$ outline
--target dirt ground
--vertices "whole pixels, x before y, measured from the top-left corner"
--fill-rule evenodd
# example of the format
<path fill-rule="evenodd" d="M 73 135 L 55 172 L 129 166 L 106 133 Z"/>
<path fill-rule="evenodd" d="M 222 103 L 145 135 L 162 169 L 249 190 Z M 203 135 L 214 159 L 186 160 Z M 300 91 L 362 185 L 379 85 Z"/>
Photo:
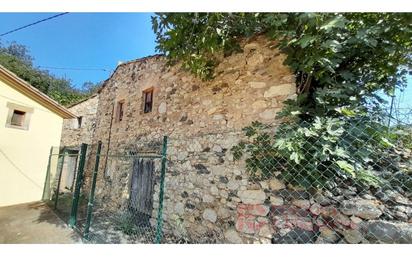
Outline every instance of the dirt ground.
<path fill-rule="evenodd" d="M 81 243 L 81 237 L 75 232 L 67 226 L 65 222 L 58 217 L 45 203 L 39 202 L 33 202 L 35 203 L 30 203 L 4 207 L 0 207 L 0 243 L 59 243 L 63 244 L 72 243 Z"/>

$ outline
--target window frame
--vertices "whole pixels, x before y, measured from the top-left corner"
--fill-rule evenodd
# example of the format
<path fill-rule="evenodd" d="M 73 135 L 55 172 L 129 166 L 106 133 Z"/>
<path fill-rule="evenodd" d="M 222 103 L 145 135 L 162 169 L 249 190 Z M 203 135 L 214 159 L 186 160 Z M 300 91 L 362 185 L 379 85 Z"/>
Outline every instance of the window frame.
<path fill-rule="evenodd" d="M 23 130 L 29 130 L 31 116 L 34 110 L 33 108 L 13 103 L 9 102 L 7 104 L 7 108 L 9 109 L 7 118 L 5 126 L 8 128 L 18 129 Z M 15 111 L 21 112 L 24 113 L 23 121 L 21 125 L 12 124 L 13 114 L 14 116 Z"/>
<path fill-rule="evenodd" d="M 154 98 L 154 90 L 153 86 L 142 91 L 143 106 L 143 114 L 147 114 L 153 112 Z M 147 111 L 146 108 L 147 101 L 147 97 L 150 93 L 151 97 L 150 106 L 150 110 Z"/>
<path fill-rule="evenodd" d="M 14 109 L 12 113 L 12 117 L 10 123 L 10 125 L 14 126 L 23 127 L 25 122 L 25 120 L 27 113 L 23 111 L 16 109 Z"/>
<path fill-rule="evenodd" d="M 117 101 L 116 106 L 116 119 L 115 119 L 117 123 L 119 123 L 124 119 L 125 105 L 125 101 L 124 99 L 122 100 Z"/>
<path fill-rule="evenodd" d="M 83 124 L 83 116 L 77 116 L 76 119 L 76 129 L 81 129 Z"/>

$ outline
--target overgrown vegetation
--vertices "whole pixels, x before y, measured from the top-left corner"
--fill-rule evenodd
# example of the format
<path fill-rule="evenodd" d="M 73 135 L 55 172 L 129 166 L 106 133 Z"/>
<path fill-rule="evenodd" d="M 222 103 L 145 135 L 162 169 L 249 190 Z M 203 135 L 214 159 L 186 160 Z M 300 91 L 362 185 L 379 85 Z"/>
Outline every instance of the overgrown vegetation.
<path fill-rule="evenodd" d="M 324 117 L 315 119 L 313 123 L 304 122 L 296 123 L 284 123 L 273 133 L 266 125 L 256 122 L 243 130 L 250 141 L 241 143 L 232 149 L 235 159 L 239 159 L 247 152 L 246 164 L 253 180 L 260 180 L 270 178 L 280 171 L 279 177 L 290 183 L 306 187 L 320 187 L 336 185 L 337 180 L 340 183 L 349 179 L 354 179 L 361 185 L 371 185 L 377 187 L 381 185 L 382 181 L 374 172 L 391 166 L 379 163 L 383 153 L 389 150 L 392 145 L 386 138 L 388 134 L 386 128 L 378 123 L 361 119 L 346 121 L 335 118 Z"/>
<path fill-rule="evenodd" d="M 140 237 L 144 239 L 150 239 L 153 235 L 153 229 L 147 219 L 147 216 L 140 213 L 137 213 L 132 210 L 128 210 L 128 211 L 117 214 L 116 218 L 115 229 L 121 231 L 127 235 L 136 237 Z"/>
<path fill-rule="evenodd" d="M 23 45 L 12 43 L 7 46 L 0 45 L 0 64 L 14 73 L 21 78 L 29 83 L 33 86 L 63 105 L 70 105 L 88 96 L 96 91 L 96 88 L 100 85 L 89 82 L 84 84 L 82 89 L 78 89 L 73 86 L 70 80 L 62 78 L 58 78 L 51 74 L 46 70 L 41 70 L 33 66 L 33 58 L 29 53 L 28 49 Z"/>
<path fill-rule="evenodd" d="M 136 224 L 136 220 L 132 213 L 128 212 L 127 212 L 120 215 L 118 220 L 116 220 L 116 224 L 115 228 L 118 230 L 122 231 L 124 234 L 129 235 L 137 235 L 139 232 L 139 228 Z"/>
<path fill-rule="evenodd" d="M 378 162 L 381 155 L 394 145 L 390 141 L 399 138 L 382 125 L 380 114 L 381 104 L 385 101 L 379 96 L 383 93 L 389 95 L 393 94 L 395 89 L 406 87 L 406 76 L 411 73 L 412 61 L 411 55 L 412 45 L 412 15 L 404 13 L 264 13 L 160 13 L 153 17 L 153 28 L 157 36 L 158 50 L 166 54 L 171 63 L 181 61 L 184 67 L 205 80 L 213 77 L 213 69 L 221 55 L 228 55 L 241 49 L 239 45 L 241 39 L 262 35 L 277 42 L 279 49 L 287 55 L 285 64 L 289 66 L 295 75 L 297 97 L 286 101 L 284 109 L 278 117 L 283 119 L 278 131 L 283 133 L 267 133 L 258 122 L 244 129 L 250 140 L 232 149 L 236 158 L 240 158 L 243 153 L 247 153 L 247 166 L 253 177 L 267 177 L 282 171 L 281 176 L 288 181 L 307 187 L 312 186 L 318 187 L 342 177 L 370 186 L 378 186 L 380 182 L 371 163 Z"/>

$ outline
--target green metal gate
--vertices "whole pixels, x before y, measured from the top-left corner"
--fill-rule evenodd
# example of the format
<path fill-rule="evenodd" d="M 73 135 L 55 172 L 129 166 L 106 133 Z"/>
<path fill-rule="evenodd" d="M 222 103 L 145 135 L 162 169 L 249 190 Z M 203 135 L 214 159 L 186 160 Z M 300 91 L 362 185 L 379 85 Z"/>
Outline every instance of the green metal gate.
<path fill-rule="evenodd" d="M 119 151 L 103 151 L 104 145 L 100 142 L 95 145 L 82 144 L 79 150 L 62 148 L 57 152 L 52 149 L 49 159 L 48 174 L 45 185 L 50 185 L 49 193 L 44 193 L 44 199 L 56 212 L 62 218 L 68 222 L 69 226 L 82 234 L 86 242 L 111 243 L 161 243 L 163 235 L 163 209 L 164 187 L 167 159 L 167 138 L 165 135 L 161 144 L 161 148 L 156 151 Z M 74 186 L 68 191 L 62 189 L 62 179 L 65 173 L 68 157 L 76 158 L 76 170 L 73 182 Z M 139 187 L 133 186 L 131 179 L 133 174 L 141 179 L 153 178 L 153 184 L 149 181 L 140 181 Z M 124 187 L 112 186 L 114 178 L 127 180 Z M 146 196 L 134 197 L 135 192 L 146 192 Z M 143 214 L 136 206 L 146 206 L 146 210 Z M 149 173 L 140 169 L 144 167 L 152 167 Z M 127 198 L 123 197 L 118 193 L 128 191 Z M 148 202 L 136 204 L 133 199 L 137 199 Z M 149 187 L 142 190 L 141 185 Z M 150 176 L 141 176 L 142 172 Z M 148 205 L 153 210 L 148 210 Z"/>
<path fill-rule="evenodd" d="M 84 204 L 84 194 L 78 190 L 78 185 L 82 183 L 84 168 L 84 164 L 87 152 L 87 145 L 83 144 L 80 149 L 71 147 L 52 147 L 49 157 L 47 175 L 44 188 L 43 199 L 56 213 L 57 215 L 68 223 L 74 225 L 73 223 L 76 219 L 71 218 L 74 198 L 78 201 L 77 205 Z"/>

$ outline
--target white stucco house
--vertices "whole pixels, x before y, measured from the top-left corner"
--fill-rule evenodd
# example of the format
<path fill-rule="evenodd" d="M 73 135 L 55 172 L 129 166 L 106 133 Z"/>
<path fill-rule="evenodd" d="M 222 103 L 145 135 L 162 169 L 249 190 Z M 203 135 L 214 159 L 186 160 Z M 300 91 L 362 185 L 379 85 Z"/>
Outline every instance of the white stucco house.
<path fill-rule="evenodd" d="M 0 66 L 0 206 L 5 206 L 34 201 L 41 200 L 47 171 L 49 153 L 52 146 L 59 146 L 61 135 L 63 119 L 75 118 L 75 115 L 59 104 L 2 66 Z"/>

